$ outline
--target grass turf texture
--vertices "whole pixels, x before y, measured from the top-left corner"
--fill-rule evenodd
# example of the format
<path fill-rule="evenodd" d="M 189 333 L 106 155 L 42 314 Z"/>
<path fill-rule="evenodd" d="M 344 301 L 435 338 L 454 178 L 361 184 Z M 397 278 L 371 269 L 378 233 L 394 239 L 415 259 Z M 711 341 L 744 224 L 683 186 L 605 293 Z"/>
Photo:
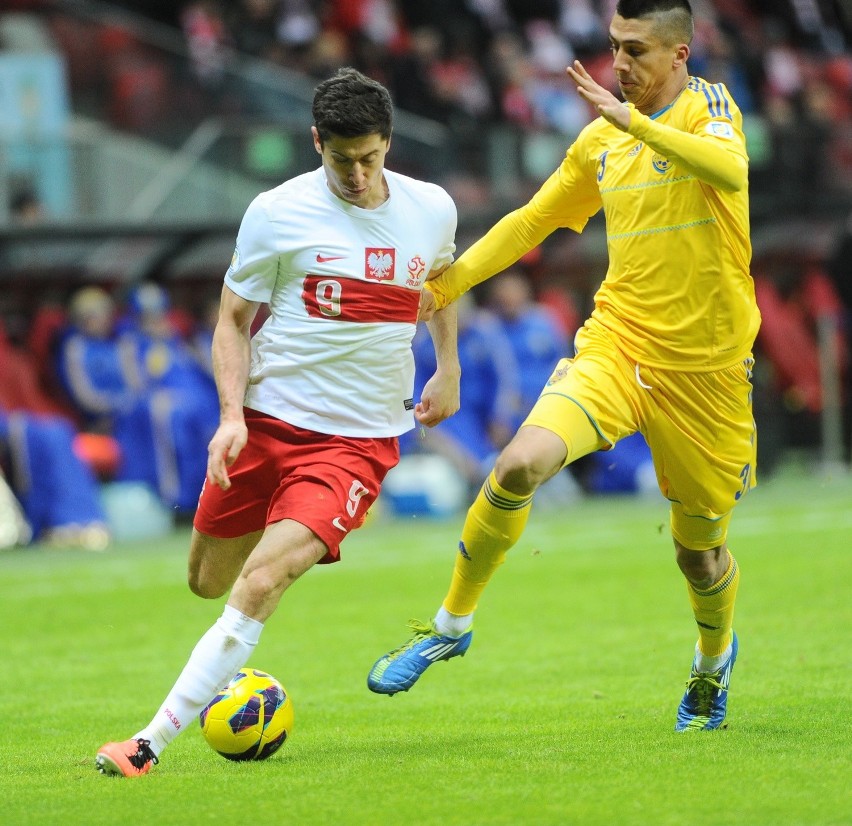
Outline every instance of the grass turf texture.
<path fill-rule="evenodd" d="M 445 591 L 461 521 L 376 520 L 346 540 L 341 564 L 315 568 L 288 592 L 249 663 L 279 677 L 294 699 L 297 720 L 291 741 L 265 763 L 234 764 L 213 753 L 194 724 L 176 740 L 145 779 L 104 778 L 92 767 L 95 750 L 106 740 L 127 738 L 150 719 L 199 637 L 219 614 L 223 600 L 205 603 L 185 588 L 186 532 L 145 546 L 124 544 L 103 555 L 30 549 L 0 555 L 0 609 L 6 677 L 0 703 L 0 821 L 11 824 L 190 824 L 215 822 L 321 824 L 673 824 L 849 824 L 852 820 L 848 715 L 850 601 L 848 588 L 852 483 L 839 479 L 784 477 L 764 482 L 737 510 L 729 539 L 743 571 L 737 618 L 742 652 L 733 676 L 728 731 L 677 735 L 672 727 L 696 636 L 682 579 L 675 567 L 663 501 L 600 499 L 568 505 L 563 513 L 534 511 L 526 533 L 490 586 L 478 613 L 473 645 L 465 659 L 435 665 L 410 693 L 389 698 L 368 693 L 365 676 L 375 657 L 406 639 L 408 616 L 430 617 Z"/>

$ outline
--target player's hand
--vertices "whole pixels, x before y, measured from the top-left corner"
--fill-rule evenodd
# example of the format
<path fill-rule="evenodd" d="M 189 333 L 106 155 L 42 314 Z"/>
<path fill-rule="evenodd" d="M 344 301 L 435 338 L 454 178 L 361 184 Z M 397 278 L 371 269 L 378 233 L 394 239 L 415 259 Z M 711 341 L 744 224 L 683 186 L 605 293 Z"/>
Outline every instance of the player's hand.
<path fill-rule="evenodd" d="M 574 82 L 581 97 L 588 101 L 603 118 L 623 131 L 628 129 L 630 122 L 630 111 L 626 104 L 619 100 L 610 92 L 595 81 L 588 73 L 579 60 L 575 60 L 572 66 L 568 67 L 566 71 L 570 79 Z"/>
<path fill-rule="evenodd" d="M 434 296 L 429 290 L 423 289 L 420 293 L 420 298 L 417 321 L 428 322 L 433 316 L 436 310 L 436 304 Z"/>
<path fill-rule="evenodd" d="M 231 483 L 227 470 L 233 465 L 239 454 L 247 442 L 248 436 L 248 431 L 244 421 L 230 420 L 221 422 L 208 447 L 207 478 L 210 483 L 218 485 L 222 490 L 230 489 Z"/>
<path fill-rule="evenodd" d="M 420 401 L 416 404 L 414 409 L 415 417 L 419 423 L 428 427 L 433 427 L 454 414 L 460 407 L 460 375 L 438 371 L 426 383 L 422 392 Z"/>

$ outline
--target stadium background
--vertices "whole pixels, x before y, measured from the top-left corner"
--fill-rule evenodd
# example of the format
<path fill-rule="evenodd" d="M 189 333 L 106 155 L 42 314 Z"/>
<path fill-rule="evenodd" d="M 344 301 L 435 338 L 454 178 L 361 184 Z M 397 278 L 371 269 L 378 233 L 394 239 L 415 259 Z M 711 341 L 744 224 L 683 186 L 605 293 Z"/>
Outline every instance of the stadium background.
<path fill-rule="evenodd" d="M 564 65 L 579 56 L 597 78 L 613 86 L 605 28 L 615 2 L 583 0 L 390 2 L 386 0 L 196 0 L 182 3 L 78 0 L 5 0 L 0 6 L 0 315 L 7 339 L 28 351 L 47 373 L 51 356 L 44 326 L 82 285 L 104 285 L 120 299 L 141 280 L 160 283 L 191 325 L 218 292 L 242 212 L 256 193 L 317 164 L 308 133 L 313 85 L 340 65 L 354 65 L 389 85 L 398 108 L 390 166 L 443 184 L 458 203 L 460 252 L 503 213 L 523 203 L 558 163 L 568 143 L 593 116 L 564 81 Z M 762 470 L 766 475 L 794 455 L 811 466 L 845 467 L 849 457 L 850 238 L 852 207 L 852 68 L 850 3 L 821 0 L 698 0 L 694 5 L 698 23 L 690 71 L 728 84 L 744 112 L 751 163 L 753 266 L 764 316 L 755 379 Z M 607 265 L 600 215 L 583 234 L 557 233 L 521 262 L 539 297 L 558 308 L 567 302 L 583 315 Z"/>

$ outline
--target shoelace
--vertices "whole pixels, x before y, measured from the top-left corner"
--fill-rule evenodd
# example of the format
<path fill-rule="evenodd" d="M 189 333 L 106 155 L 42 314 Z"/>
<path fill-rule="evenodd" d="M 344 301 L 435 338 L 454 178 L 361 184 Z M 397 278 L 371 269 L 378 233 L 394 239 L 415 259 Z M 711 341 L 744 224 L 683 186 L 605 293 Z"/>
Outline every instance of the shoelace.
<path fill-rule="evenodd" d="M 398 654 L 409 649 L 420 641 L 424 637 L 434 633 L 434 629 L 430 623 L 425 623 L 416 619 L 410 619 L 407 624 L 412 631 L 414 635 L 402 645 L 393 651 L 389 657 L 393 657 Z"/>
<path fill-rule="evenodd" d="M 154 764 L 158 764 L 158 758 L 150 748 L 150 741 L 145 739 L 137 739 L 138 748 L 135 754 L 128 756 L 129 762 L 137 769 L 141 769 L 149 760 Z"/>
<path fill-rule="evenodd" d="M 697 673 L 693 675 L 687 680 L 686 687 L 688 693 L 694 690 L 697 702 L 697 707 L 700 714 L 706 714 L 710 712 L 712 708 L 713 693 L 717 690 L 722 691 L 726 691 L 725 687 L 718 678 L 721 676 L 721 672 L 713 672 L 711 673 Z"/>

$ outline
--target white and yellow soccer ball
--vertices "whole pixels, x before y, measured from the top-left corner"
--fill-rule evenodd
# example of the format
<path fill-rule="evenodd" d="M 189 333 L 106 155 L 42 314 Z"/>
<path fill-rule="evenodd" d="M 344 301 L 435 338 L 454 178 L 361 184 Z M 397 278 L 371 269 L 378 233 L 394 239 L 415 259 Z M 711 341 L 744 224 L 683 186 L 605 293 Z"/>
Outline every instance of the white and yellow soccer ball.
<path fill-rule="evenodd" d="M 294 711 L 291 699 L 280 682 L 268 673 L 245 666 L 213 699 L 202 711 L 199 718 L 203 735 L 210 746 L 225 758 L 237 761 L 266 759 L 282 746 L 292 731 L 294 722 Z"/>

